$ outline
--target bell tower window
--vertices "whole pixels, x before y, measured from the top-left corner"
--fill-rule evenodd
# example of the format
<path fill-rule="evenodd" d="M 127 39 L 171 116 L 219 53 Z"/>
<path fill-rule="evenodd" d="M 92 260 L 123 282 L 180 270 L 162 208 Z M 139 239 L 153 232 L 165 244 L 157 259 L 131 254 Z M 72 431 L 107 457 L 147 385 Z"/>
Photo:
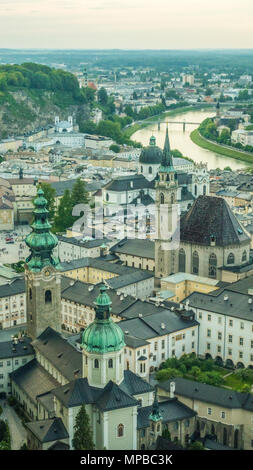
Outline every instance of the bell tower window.
<path fill-rule="evenodd" d="M 45 303 L 47 304 L 52 303 L 52 294 L 50 290 L 47 290 L 45 293 Z"/>
<path fill-rule="evenodd" d="M 29 299 L 32 300 L 32 290 L 33 289 L 29 288 Z"/>
<path fill-rule="evenodd" d="M 160 204 L 164 204 L 164 195 L 162 192 L 160 195 Z"/>

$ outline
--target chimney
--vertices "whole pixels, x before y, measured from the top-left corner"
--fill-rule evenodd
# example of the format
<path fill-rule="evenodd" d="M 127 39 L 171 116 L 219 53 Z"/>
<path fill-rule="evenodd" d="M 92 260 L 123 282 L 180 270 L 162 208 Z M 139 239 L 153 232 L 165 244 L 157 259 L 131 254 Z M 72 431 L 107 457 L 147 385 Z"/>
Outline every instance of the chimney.
<path fill-rule="evenodd" d="M 170 398 L 174 398 L 175 394 L 174 396 L 175 388 L 175 382 L 171 382 L 170 385 Z"/>

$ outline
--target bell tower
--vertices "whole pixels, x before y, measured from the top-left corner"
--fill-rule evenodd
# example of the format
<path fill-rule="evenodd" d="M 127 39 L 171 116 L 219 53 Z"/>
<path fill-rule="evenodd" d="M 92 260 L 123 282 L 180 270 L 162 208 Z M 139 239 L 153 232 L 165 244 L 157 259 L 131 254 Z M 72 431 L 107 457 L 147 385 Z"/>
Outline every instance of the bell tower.
<path fill-rule="evenodd" d="M 30 254 L 25 263 L 26 296 L 27 306 L 27 334 L 34 340 L 49 326 L 57 331 L 61 332 L 61 275 L 59 271 L 60 265 L 59 260 L 52 255 L 53 249 L 58 245 L 58 240 L 56 236 L 50 232 L 51 225 L 48 220 L 48 211 L 46 208 L 47 201 L 44 197 L 44 193 L 42 189 L 37 190 L 37 196 L 34 201 L 34 220 L 31 226 L 33 231 L 27 236 L 25 241 L 30 250 Z"/>
<path fill-rule="evenodd" d="M 178 217 L 179 217 L 177 201 L 177 191 L 178 187 L 177 176 L 174 167 L 171 153 L 167 125 L 166 134 L 162 161 L 157 175 L 155 184 L 156 192 L 156 229 L 155 252 L 155 274 L 157 278 L 165 277 L 178 271 L 178 251 L 175 242 L 172 241 L 178 228 Z"/>
<path fill-rule="evenodd" d="M 87 377 L 89 385 L 101 388 L 105 387 L 107 383 L 111 380 L 118 385 L 124 380 L 124 334 L 122 330 L 112 319 L 110 315 L 111 309 L 111 300 L 106 291 L 106 287 L 103 283 L 100 288 L 100 293 L 94 303 L 96 315 L 94 322 L 89 325 L 85 330 L 82 337 L 83 359 L 83 377 Z"/>

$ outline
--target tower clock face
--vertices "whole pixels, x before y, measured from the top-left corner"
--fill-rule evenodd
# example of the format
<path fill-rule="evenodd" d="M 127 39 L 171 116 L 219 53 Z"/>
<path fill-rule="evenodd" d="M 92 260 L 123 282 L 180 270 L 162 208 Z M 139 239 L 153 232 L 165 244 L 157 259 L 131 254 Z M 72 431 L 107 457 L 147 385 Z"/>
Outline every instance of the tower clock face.
<path fill-rule="evenodd" d="M 45 267 L 47 268 L 44 268 L 43 273 L 43 278 L 47 280 L 48 280 L 52 277 L 52 273 L 53 274 L 51 269 L 49 267 Z"/>

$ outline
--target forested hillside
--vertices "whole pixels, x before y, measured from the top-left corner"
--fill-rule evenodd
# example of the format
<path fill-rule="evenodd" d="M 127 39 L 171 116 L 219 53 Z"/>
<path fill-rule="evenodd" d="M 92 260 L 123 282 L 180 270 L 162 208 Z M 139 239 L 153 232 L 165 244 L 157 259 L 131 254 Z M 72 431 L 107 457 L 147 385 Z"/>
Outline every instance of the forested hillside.
<path fill-rule="evenodd" d="M 94 98 L 94 94 L 93 90 L 86 88 L 80 89 L 79 84 L 75 76 L 68 72 L 61 70 L 57 70 L 43 65 L 32 63 L 26 63 L 19 65 L 0 65 L 0 138 L 4 138 L 29 131 L 39 126 L 43 126 L 54 122 L 54 116 L 58 114 L 61 118 L 65 118 L 70 114 L 74 114 L 77 121 L 89 118 L 90 104 Z"/>

